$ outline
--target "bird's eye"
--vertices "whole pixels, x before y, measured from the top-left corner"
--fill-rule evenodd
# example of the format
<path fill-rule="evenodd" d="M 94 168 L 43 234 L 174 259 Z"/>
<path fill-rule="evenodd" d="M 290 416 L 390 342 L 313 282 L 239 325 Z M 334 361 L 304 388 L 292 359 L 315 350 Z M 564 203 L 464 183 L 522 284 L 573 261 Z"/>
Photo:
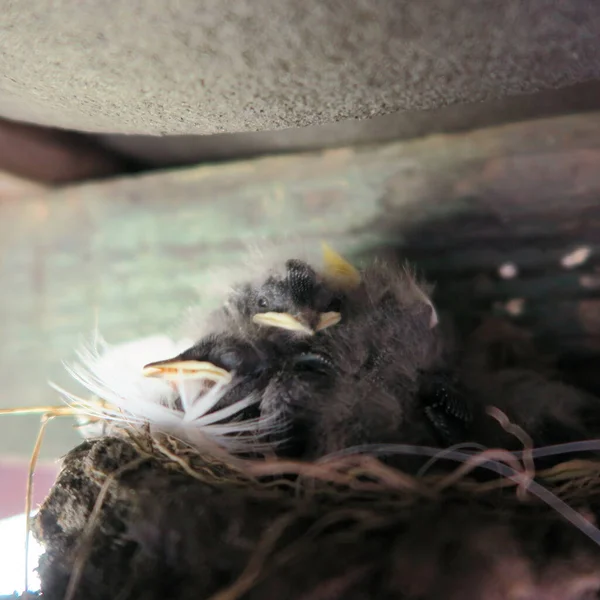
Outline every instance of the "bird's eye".
<path fill-rule="evenodd" d="M 219 357 L 219 361 L 223 366 L 223 367 L 229 371 L 237 370 L 242 362 L 242 358 L 239 351 L 236 351 L 234 348 L 229 350 L 224 350 L 223 352 Z"/>
<path fill-rule="evenodd" d="M 267 308 L 268 304 L 268 303 L 266 299 L 267 298 L 261 297 L 257 299 L 257 306 L 262 309 L 263 309 Z"/>

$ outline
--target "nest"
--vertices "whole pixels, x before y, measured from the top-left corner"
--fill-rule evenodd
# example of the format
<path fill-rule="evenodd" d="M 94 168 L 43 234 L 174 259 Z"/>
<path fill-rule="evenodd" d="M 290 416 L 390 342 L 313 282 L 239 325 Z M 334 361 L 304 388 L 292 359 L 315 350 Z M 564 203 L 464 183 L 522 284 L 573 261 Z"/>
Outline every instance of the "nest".
<path fill-rule="evenodd" d="M 268 599 L 323 600 L 591 600 L 600 597 L 600 459 L 572 452 L 599 448 L 575 442 L 551 457 L 548 448 L 532 448 L 531 440 L 505 418 L 501 426 L 522 441 L 523 451 L 450 449 L 384 446 L 345 449 L 314 462 L 299 462 L 266 455 L 261 458 L 240 458 L 218 449 L 200 451 L 170 437 L 152 435 L 142 427 L 134 430 L 116 428 L 110 434 L 83 443 L 65 457 L 61 475 L 39 511 L 33 528 L 45 550 L 39 565 L 43 596 L 51 600 L 144 599 L 209 600 Z M 473 352 L 464 354 L 486 363 L 489 331 L 475 340 Z M 512 350 L 497 360 L 510 366 L 522 363 L 531 353 L 526 343 L 523 353 Z M 487 374 L 507 365 L 493 365 L 480 371 Z M 524 341 L 515 335 L 517 351 Z"/>
<path fill-rule="evenodd" d="M 556 510 L 565 504 L 583 522 L 593 526 L 600 513 L 600 460 L 570 460 L 533 474 L 525 452 L 520 465 L 500 451 L 480 454 L 454 469 L 436 469 L 415 477 L 369 455 L 347 454 L 311 464 L 277 459 L 245 460 L 218 453 L 200 453 L 171 438 L 122 431 L 120 435 L 86 441 L 68 454 L 56 484 L 36 517 L 35 534 L 46 549 L 39 566 L 43 595 L 49 599 L 102 598 L 208 598 L 218 600 L 245 598 L 359 599 L 366 598 L 560 598 L 566 600 L 596 598 L 600 588 L 600 547 Z M 479 476 L 472 470 L 485 459 L 490 464 L 505 464 L 512 477 Z M 530 491 L 537 483 L 555 501 L 553 507 Z"/>

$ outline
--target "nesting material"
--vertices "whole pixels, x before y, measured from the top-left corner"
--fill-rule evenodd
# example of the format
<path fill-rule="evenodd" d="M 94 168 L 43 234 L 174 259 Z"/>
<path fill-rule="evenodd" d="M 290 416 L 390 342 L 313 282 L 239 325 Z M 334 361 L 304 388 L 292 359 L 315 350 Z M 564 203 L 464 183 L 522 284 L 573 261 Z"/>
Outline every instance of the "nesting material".
<path fill-rule="evenodd" d="M 231 462 L 193 451 L 170 439 L 108 437 L 83 443 L 66 457 L 62 473 L 36 519 L 36 534 L 47 549 L 39 568 L 46 599 L 71 598 L 207 598 L 223 600 L 237 598 L 425 598 L 429 599 L 538 598 L 573 600 L 593 599 L 600 589 L 600 547 L 533 497 L 519 502 L 510 481 L 460 478 L 442 490 L 444 477 L 431 475 L 418 480 L 367 457 L 349 457 L 319 464 L 272 461 Z M 580 508 L 582 516 L 593 521 L 600 497 L 600 463 L 575 462 L 539 476 L 555 491 Z"/>

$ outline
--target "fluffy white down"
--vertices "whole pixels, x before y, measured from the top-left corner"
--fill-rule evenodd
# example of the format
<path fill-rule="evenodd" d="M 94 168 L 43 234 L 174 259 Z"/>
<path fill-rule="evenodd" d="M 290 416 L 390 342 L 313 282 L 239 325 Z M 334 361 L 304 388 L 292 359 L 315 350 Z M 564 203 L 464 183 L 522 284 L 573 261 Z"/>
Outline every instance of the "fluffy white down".
<path fill-rule="evenodd" d="M 231 452 L 237 452 L 257 449 L 260 444 L 254 433 L 257 429 L 257 421 L 253 419 L 239 420 L 239 412 L 258 401 L 258 397 L 250 396 L 217 410 L 212 410 L 227 391 L 229 385 L 235 385 L 235 376 L 230 384 L 217 384 L 209 388 L 201 381 L 170 382 L 162 379 L 146 377 L 142 374 L 143 366 L 151 362 L 174 357 L 193 344 L 191 340 L 175 341 L 165 336 L 153 336 L 113 346 L 100 339 L 96 339 L 94 344 L 77 351 L 78 361 L 66 367 L 70 374 L 100 401 L 89 401 L 56 387 L 68 403 L 90 417 L 98 417 L 104 421 L 126 423 L 132 426 L 149 426 L 153 430 L 171 434 L 196 446 L 203 446 L 209 441 L 215 443 Z M 101 428 L 97 426 L 87 429 L 88 434 L 100 434 Z"/>

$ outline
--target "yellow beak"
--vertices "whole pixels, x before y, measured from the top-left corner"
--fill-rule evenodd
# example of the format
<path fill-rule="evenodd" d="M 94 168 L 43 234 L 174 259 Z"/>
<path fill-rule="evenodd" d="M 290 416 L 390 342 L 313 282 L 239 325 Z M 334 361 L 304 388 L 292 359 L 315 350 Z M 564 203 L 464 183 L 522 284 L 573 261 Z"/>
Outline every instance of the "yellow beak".
<path fill-rule="evenodd" d="M 320 331 L 338 323 L 341 319 L 340 313 L 334 312 L 321 313 L 319 322 L 314 330 L 309 327 L 299 319 L 287 313 L 268 312 L 256 314 L 253 318 L 253 322 L 257 324 L 274 327 L 291 331 L 295 331 L 309 335 L 314 335 L 315 331 Z"/>
<path fill-rule="evenodd" d="M 340 322 L 341 318 L 341 314 L 337 312 L 327 312 L 321 314 L 319 323 L 316 328 L 317 332 L 323 330 Z"/>
<path fill-rule="evenodd" d="M 270 326 L 291 331 L 295 331 L 309 335 L 313 335 L 314 331 L 309 327 L 288 313 L 268 312 L 266 313 L 260 313 L 253 316 L 253 322 L 260 325 Z"/>
<path fill-rule="evenodd" d="M 208 380 L 217 383 L 221 382 L 226 383 L 232 380 L 229 372 L 209 362 L 202 361 L 169 359 L 169 360 L 151 363 L 143 367 L 143 375 L 147 377 L 155 377 L 164 379 L 170 381 L 193 380 Z"/>

